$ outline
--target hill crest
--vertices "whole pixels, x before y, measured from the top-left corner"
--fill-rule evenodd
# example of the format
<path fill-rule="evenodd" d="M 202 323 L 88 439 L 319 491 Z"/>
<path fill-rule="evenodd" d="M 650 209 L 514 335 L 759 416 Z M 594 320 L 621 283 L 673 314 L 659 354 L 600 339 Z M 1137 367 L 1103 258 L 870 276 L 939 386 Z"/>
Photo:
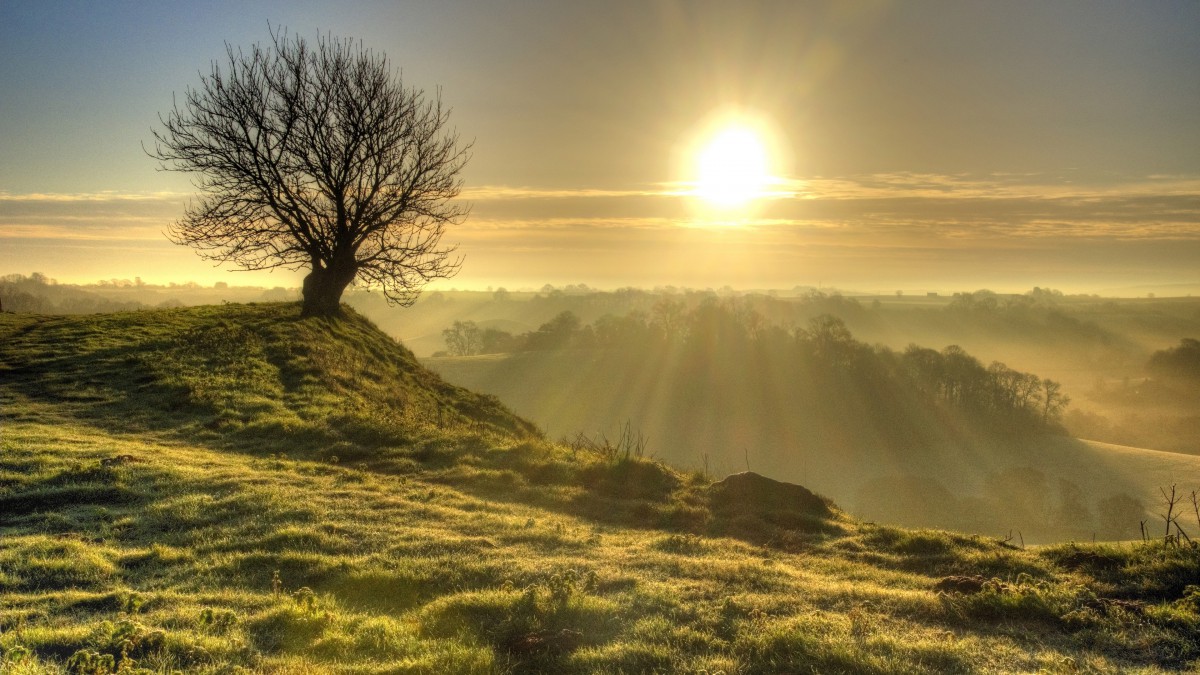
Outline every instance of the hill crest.
<path fill-rule="evenodd" d="M 81 316 L 1 315 L 0 336 L 7 343 L 0 366 L 12 388 L 32 398 L 51 398 L 104 425 L 116 424 L 126 431 L 157 431 L 190 438 L 227 439 L 253 444 L 255 437 L 283 435 L 295 439 L 297 453 L 320 452 L 365 457 L 381 446 L 426 441 L 445 435 L 468 432 L 511 438 L 538 437 L 538 430 L 492 398 L 450 384 L 418 363 L 412 352 L 348 307 L 338 319 L 301 318 L 297 304 L 228 304 Z"/>

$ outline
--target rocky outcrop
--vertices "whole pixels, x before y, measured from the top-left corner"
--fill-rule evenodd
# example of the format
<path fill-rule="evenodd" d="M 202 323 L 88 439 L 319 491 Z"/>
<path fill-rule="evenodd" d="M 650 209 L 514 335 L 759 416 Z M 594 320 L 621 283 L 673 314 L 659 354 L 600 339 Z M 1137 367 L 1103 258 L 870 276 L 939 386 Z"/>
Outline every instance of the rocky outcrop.
<path fill-rule="evenodd" d="M 714 514 L 723 515 L 745 514 L 762 516 L 780 513 L 789 513 L 818 518 L 831 518 L 833 513 L 827 500 L 802 486 L 775 480 L 753 472 L 745 472 L 731 475 L 709 486 L 710 506 Z"/>

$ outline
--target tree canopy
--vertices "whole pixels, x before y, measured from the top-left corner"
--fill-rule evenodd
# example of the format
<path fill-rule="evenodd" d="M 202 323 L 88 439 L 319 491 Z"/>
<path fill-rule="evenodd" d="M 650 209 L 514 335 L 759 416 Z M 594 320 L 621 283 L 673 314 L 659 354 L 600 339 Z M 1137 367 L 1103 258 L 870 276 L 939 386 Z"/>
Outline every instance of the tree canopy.
<path fill-rule="evenodd" d="M 461 265 L 453 247 L 441 244 L 446 227 L 462 223 L 469 209 L 455 199 L 461 190 L 460 173 L 469 158 L 469 148 L 449 125 L 450 110 L 442 104 L 440 92 L 431 97 L 418 89 L 406 87 L 386 57 L 355 40 L 322 36 L 314 44 L 273 31 L 271 42 L 244 50 L 227 45 L 225 64 L 218 63 L 161 118 L 150 153 L 164 169 L 192 173 L 200 195 L 188 204 L 184 216 L 168 230 L 172 241 L 196 248 L 206 258 L 252 270 L 276 268 L 310 269 L 303 286 L 305 315 L 337 313 L 342 292 L 352 282 L 381 289 L 390 302 L 411 305 L 429 280 L 452 277 Z"/>

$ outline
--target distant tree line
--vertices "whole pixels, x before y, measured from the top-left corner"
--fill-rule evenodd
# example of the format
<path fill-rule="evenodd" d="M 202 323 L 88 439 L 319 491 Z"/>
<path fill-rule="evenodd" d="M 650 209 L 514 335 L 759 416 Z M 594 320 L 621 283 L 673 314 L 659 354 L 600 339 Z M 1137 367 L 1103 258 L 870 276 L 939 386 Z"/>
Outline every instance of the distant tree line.
<path fill-rule="evenodd" d="M 986 290 L 954 294 L 951 298 L 930 304 L 898 305 L 844 296 L 837 292 L 814 289 L 794 289 L 787 297 L 773 291 L 738 294 L 730 289 L 720 291 L 670 288 L 653 290 L 629 288 L 600 292 L 581 284 L 562 287 L 545 286 L 537 293 L 514 302 L 507 291 L 495 291 L 491 301 L 436 295 L 429 300 L 462 303 L 470 308 L 457 315 L 529 322 L 536 326 L 565 311 L 582 318 L 581 333 L 571 338 L 579 347 L 588 347 L 591 340 L 600 345 L 627 337 L 634 339 L 641 326 L 596 326 L 597 319 L 611 313 L 617 322 L 631 313 L 639 313 L 649 329 L 671 332 L 673 327 L 659 320 L 664 307 L 675 306 L 688 313 L 709 302 L 728 302 L 756 313 L 765 325 L 802 326 L 824 313 L 842 319 L 855 334 L 875 340 L 898 334 L 945 336 L 948 344 L 999 338 L 1024 343 L 1080 346 L 1079 354 L 1111 363 L 1130 358 L 1138 347 L 1085 317 L 1092 304 L 1080 305 L 1074 295 L 1070 300 L 1060 291 L 1038 287 L 1020 295 L 1002 295 Z M 587 335 L 587 321 L 593 329 L 615 328 L 618 334 Z M 509 349 L 522 352 L 523 344 L 518 333 Z M 445 314 L 430 303 L 430 313 Z M 481 330 L 487 319 L 479 318 Z M 531 345 L 544 344 L 536 339 Z"/>
<path fill-rule="evenodd" d="M 646 311 L 634 310 L 623 316 L 605 315 L 586 325 L 571 311 L 563 311 L 536 330 L 517 335 L 492 328 L 481 328 L 472 321 L 457 321 L 443 332 L 448 355 L 464 356 L 509 352 L 531 352 L 568 349 L 613 350 L 638 353 L 675 351 L 684 363 L 701 370 L 717 363 L 739 364 L 787 372 L 802 372 L 814 383 L 827 382 L 842 387 L 851 382 L 881 399 L 914 397 L 1010 428 L 1055 428 L 1070 400 L 1057 381 L 1014 370 L 997 361 L 987 366 L 955 345 L 938 351 L 913 345 L 901 352 L 856 341 L 842 319 L 829 314 L 817 315 L 802 328 L 770 323 L 749 301 L 706 298 L 690 309 L 679 300 L 663 296 Z"/>
<path fill-rule="evenodd" d="M 4 311 L 47 314 L 82 314 L 132 310 L 146 308 L 145 304 L 135 301 L 115 300 L 69 286 L 62 285 L 40 273 L 36 272 L 27 277 L 19 274 L 11 274 L 0 277 L 0 306 Z"/>
<path fill-rule="evenodd" d="M 35 272 L 27 276 L 20 274 L 0 275 L 0 306 L 4 311 L 45 314 L 86 314 L 174 307 L 221 302 L 273 302 L 294 300 L 297 292 L 280 287 L 270 289 L 248 286 L 231 287 L 227 282 L 216 282 L 208 287 L 192 281 L 159 285 L 145 283 L 141 278 L 100 280 L 93 284 L 81 285 L 61 283 L 41 273 Z"/>
<path fill-rule="evenodd" d="M 1114 384 L 1100 379 L 1087 397 L 1104 405 L 1101 410 L 1072 410 L 1063 421 L 1075 436 L 1119 444 L 1194 454 L 1200 454 L 1200 414 L 1195 405 L 1196 397 L 1200 392 L 1200 339 L 1182 338 L 1177 346 L 1155 351 L 1143 365 L 1144 378 L 1126 378 Z"/>
<path fill-rule="evenodd" d="M 1200 340 L 1189 338 L 1185 338 L 1175 347 L 1157 351 L 1150 357 L 1146 367 L 1147 372 L 1154 377 L 1170 380 L 1200 384 Z"/>
<path fill-rule="evenodd" d="M 447 347 L 447 353 L 456 356 L 465 356 L 511 352 L 516 346 L 516 340 L 511 333 L 493 328 L 481 328 L 473 321 L 455 321 L 451 326 L 443 331 L 443 337 Z"/>

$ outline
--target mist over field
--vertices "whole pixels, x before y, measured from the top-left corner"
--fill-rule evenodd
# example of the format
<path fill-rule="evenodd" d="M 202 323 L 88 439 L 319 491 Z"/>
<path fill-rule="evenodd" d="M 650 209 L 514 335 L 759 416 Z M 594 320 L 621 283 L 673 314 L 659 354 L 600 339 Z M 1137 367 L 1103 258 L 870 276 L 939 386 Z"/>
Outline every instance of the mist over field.
<path fill-rule="evenodd" d="M 1200 303 L 1189 298 L 1118 300 L 1037 290 L 1012 297 L 977 291 L 946 297 L 848 297 L 816 291 L 782 294 L 659 293 L 639 291 L 597 293 L 550 291 L 523 300 L 449 293 L 406 312 L 407 330 L 420 331 L 422 314 L 445 320 L 443 353 L 500 351 L 476 356 L 435 356 L 425 362 L 455 383 L 494 394 L 556 436 L 616 436 L 626 424 L 646 436 L 648 450 L 673 463 L 722 474 L 745 469 L 804 484 L 833 497 L 857 515 L 884 522 L 1001 534 L 1018 531 L 1029 541 L 1132 538 L 1157 506 L 1159 488 L 1195 475 L 1200 427 L 1193 376 L 1151 363 L 1200 331 Z M 474 323 L 483 338 L 474 348 L 455 343 L 453 321 Z M 1062 396 L 1046 408 L 1046 385 Z M 489 327 L 500 348 L 486 346 Z M 510 342 L 495 332 L 523 334 Z"/>
<path fill-rule="evenodd" d="M 355 291 L 347 301 L 405 344 L 450 382 L 495 396 L 555 438 L 611 441 L 633 433 L 647 455 L 716 477 L 746 469 L 808 486 L 834 499 L 857 516 L 880 522 L 942 528 L 1041 542 L 1141 537 L 1141 523 L 1154 520 L 1162 487 L 1192 480 L 1200 463 L 1200 412 L 1197 408 L 1194 335 L 1200 335 L 1200 301 L 1189 297 L 1108 298 L 1036 288 L 1021 294 L 990 293 L 857 295 L 807 288 L 757 292 L 676 289 L 597 291 L 581 284 L 535 291 L 442 291 L 430 293 L 411 308 L 391 308 L 377 295 Z M 43 276 L 8 275 L 0 284 L 0 303 L 13 310 L 70 313 L 295 298 L 295 290 L 246 287 L 159 286 L 116 281 L 84 287 L 54 283 Z"/>

